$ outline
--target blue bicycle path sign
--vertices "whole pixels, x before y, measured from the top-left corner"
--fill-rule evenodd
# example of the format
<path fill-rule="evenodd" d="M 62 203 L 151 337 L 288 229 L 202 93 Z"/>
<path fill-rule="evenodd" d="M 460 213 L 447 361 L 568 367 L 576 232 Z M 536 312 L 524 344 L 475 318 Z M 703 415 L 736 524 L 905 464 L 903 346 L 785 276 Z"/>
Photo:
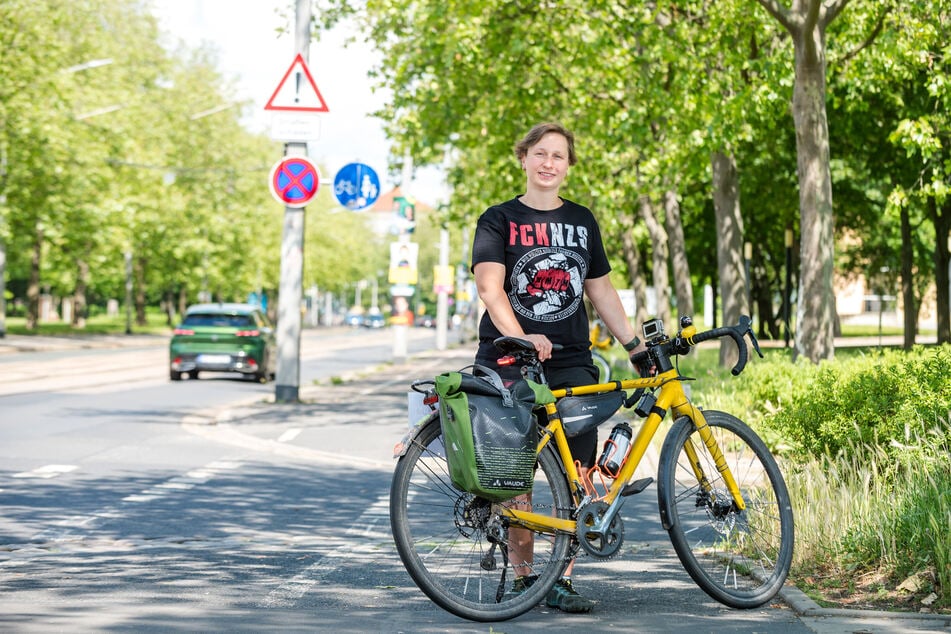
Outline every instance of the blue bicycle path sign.
<path fill-rule="evenodd" d="M 375 171 L 367 165 L 360 163 L 349 163 L 337 172 L 334 182 L 334 194 L 341 205 L 351 210 L 360 210 L 371 206 L 377 199 L 380 193 L 380 181 Z"/>

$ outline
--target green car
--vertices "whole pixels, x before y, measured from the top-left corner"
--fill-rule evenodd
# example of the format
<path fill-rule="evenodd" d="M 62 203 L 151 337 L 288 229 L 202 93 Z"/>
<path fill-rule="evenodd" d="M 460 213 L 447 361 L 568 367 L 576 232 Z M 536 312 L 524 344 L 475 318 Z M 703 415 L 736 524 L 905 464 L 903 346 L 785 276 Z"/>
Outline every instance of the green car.
<path fill-rule="evenodd" d="M 192 305 L 186 312 L 183 321 L 174 331 L 170 344 L 170 379 L 177 382 L 184 375 L 197 380 L 200 371 L 223 372 L 237 372 L 263 383 L 273 378 L 276 361 L 276 346 L 274 328 L 260 307 L 251 304 L 220 303 Z"/>

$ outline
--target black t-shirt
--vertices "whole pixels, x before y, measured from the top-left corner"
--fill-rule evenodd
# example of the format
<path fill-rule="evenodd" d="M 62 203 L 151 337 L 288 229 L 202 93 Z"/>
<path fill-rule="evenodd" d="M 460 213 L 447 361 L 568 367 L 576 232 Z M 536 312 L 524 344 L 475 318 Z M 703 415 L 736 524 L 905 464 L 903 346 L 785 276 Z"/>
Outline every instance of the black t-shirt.
<path fill-rule="evenodd" d="M 589 323 L 583 300 L 583 284 L 586 279 L 600 277 L 609 273 L 611 269 L 605 253 L 599 228 L 593 214 L 588 208 L 567 200 L 557 209 L 540 211 L 527 207 L 516 198 L 487 209 L 479 219 L 474 239 L 472 267 L 481 262 L 497 262 L 506 267 L 504 287 L 517 319 L 526 334 L 544 334 L 554 343 L 563 345 L 564 349 L 554 353 L 548 364 L 554 367 L 563 367 L 589 362 Z M 486 312 L 479 326 L 480 353 L 501 335 Z M 487 354 L 492 355 L 493 346 Z"/>

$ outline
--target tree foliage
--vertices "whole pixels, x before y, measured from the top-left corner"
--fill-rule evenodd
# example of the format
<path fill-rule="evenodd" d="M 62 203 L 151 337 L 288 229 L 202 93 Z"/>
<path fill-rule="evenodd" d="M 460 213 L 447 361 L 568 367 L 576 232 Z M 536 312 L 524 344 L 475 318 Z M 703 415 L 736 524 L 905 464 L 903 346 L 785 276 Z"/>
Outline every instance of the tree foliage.
<path fill-rule="evenodd" d="M 166 50 L 155 19 L 140 0 L 78 0 L 74 2 L 9 0 L 0 6 L 0 173 L 0 263 L 0 282 L 6 281 L 17 300 L 25 300 L 28 326 L 36 325 L 40 294 L 72 299 L 74 322 L 80 326 L 88 304 L 102 309 L 109 298 L 123 299 L 126 291 L 126 254 L 130 254 L 137 318 L 144 321 L 146 305 L 181 309 L 202 297 L 243 301 L 251 291 L 277 292 L 283 208 L 269 195 L 266 182 L 270 167 L 283 153 L 278 143 L 248 132 L 240 122 L 247 105 L 237 101 L 234 88 L 218 71 L 217 52 L 208 48 Z M 335 291 L 377 269 L 375 246 L 360 223 L 316 220 L 337 206 L 325 195 L 308 210 L 316 221 L 307 257 L 321 289 Z"/>
<path fill-rule="evenodd" d="M 355 4 L 330 0 L 321 15 L 327 25 L 345 14 L 362 19 L 368 41 L 383 53 L 376 79 L 395 96 L 379 114 L 396 144 L 394 164 L 409 151 L 417 164 L 449 160 L 453 197 L 448 210 L 457 223 L 470 225 L 485 206 L 520 193 L 521 179 L 510 146 L 533 122 L 556 118 L 576 131 L 581 162 L 573 168 L 564 193 L 594 208 L 618 267 L 627 273 L 636 292 L 643 274 L 663 280 L 657 269 L 668 265 L 657 253 L 676 232 L 647 230 L 671 199 L 678 201 L 693 285 L 710 282 L 734 296 L 740 292 L 734 280 L 717 279 L 715 262 L 719 231 L 713 217 L 711 159 L 717 152 L 734 160 L 745 242 L 753 246 L 750 295 L 763 332 L 779 337 L 784 302 L 785 234 L 791 229 L 802 246 L 796 269 L 799 352 L 814 362 L 830 355 L 834 326 L 833 276 L 870 275 L 872 253 L 893 262 L 894 279 L 912 285 L 917 300 L 947 265 L 946 188 L 946 48 L 951 25 L 948 0 L 911 3 L 846 0 L 744 0 L 629 3 L 615 0 L 548 2 L 376 0 Z M 900 207 L 918 208 L 909 218 L 902 239 Z M 931 228 L 920 229 L 929 217 L 940 247 L 929 249 Z M 896 222 L 878 223 L 887 206 Z M 834 260 L 833 242 L 848 245 Z M 934 266 L 922 267 L 933 251 Z M 881 113 L 870 105 L 882 101 Z M 947 300 L 938 306 L 947 315 Z"/>

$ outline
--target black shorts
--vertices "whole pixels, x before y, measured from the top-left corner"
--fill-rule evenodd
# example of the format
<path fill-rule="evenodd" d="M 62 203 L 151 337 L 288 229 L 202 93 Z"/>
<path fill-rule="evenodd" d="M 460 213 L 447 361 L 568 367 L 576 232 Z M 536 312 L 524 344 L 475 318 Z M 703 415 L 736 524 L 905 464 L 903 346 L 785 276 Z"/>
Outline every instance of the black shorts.
<path fill-rule="evenodd" d="M 565 367 L 555 367 L 543 366 L 550 389 L 557 389 L 597 383 L 600 374 L 594 364 Z M 585 467 L 591 467 L 595 464 L 598 445 L 598 430 L 595 429 L 584 434 L 568 439 L 568 444 L 573 456 Z M 499 367 L 495 359 L 489 359 L 476 357 L 475 363 L 488 367 L 498 372 L 502 380 L 513 380 L 521 378 L 520 368 L 513 366 Z"/>

